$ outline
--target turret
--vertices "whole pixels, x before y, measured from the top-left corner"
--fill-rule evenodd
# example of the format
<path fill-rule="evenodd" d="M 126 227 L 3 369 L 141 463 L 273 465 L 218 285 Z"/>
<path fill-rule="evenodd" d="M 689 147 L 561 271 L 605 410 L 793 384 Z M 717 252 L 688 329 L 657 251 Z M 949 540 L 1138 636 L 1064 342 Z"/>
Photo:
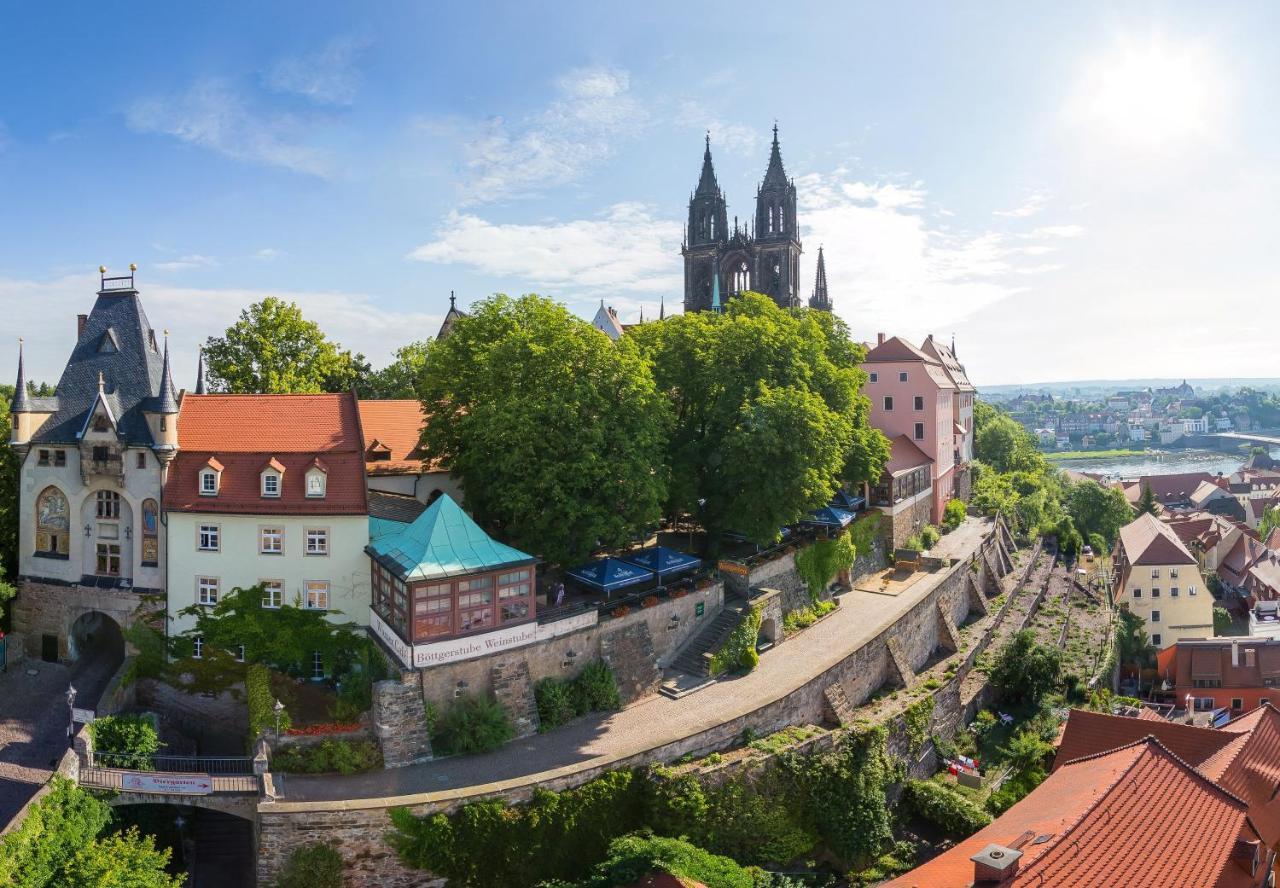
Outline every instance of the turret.
<path fill-rule="evenodd" d="M 759 239 L 788 239 L 797 240 L 796 193 L 794 184 L 787 178 L 781 157 L 777 126 L 775 122 L 769 162 L 765 176 L 758 190 L 754 235 Z"/>
<path fill-rule="evenodd" d="M 20 337 L 18 364 L 15 393 L 10 406 L 11 422 L 11 443 L 15 445 L 27 444 L 33 431 L 29 428 L 32 409 L 31 399 L 27 390 L 24 367 L 23 341 Z"/>
<path fill-rule="evenodd" d="M 723 242 L 727 236 L 727 205 L 716 178 L 710 150 L 708 133 L 706 137 L 703 162 L 698 185 L 690 200 L 686 239 L 688 247 Z"/>
<path fill-rule="evenodd" d="M 155 397 L 151 405 L 143 409 L 153 438 L 153 449 L 164 471 L 178 450 L 178 424 L 179 404 L 172 379 L 168 338 L 168 331 L 165 331 L 165 340 L 159 392 Z"/>

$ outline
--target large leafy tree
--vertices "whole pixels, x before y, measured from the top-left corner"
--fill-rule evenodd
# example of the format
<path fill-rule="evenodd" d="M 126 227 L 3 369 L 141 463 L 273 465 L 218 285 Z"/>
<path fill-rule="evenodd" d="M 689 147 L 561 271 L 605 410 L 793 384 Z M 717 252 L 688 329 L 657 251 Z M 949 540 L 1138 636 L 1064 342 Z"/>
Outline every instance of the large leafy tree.
<path fill-rule="evenodd" d="M 419 386 L 425 366 L 429 341 L 416 341 L 397 349 L 393 361 L 385 367 L 369 374 L 357 382 L 357 391 L 361 398 L 395 399 L 413 399 L 421 397 Z"/>
<path fill-rule="evenodd" d="M 658 388 L 669 398 L 675 422 L 667 459 L 672 479 L 668 507 L 695 515 L 707 529 L 712 546 L 723 531 L 737 530 L 762 543 L 774 540 L 780 526 L 798 521 L 806 511 L 825 504 L 844 477 L 858 482 L 878 477 L 889 454 L 888 441 L 867 423 L 869 403 L 860 390 L 866 376 L 858 365 L 865 355 L 840 321 L 823 312 L 785 311 L 761 294 L 746 293 L 731 301 L 725 313 L 691 313 L 642 327 L 632 333 L 651 362 Z"/>
<path fill-rule="evenodd" d="M 1086 537 L 1095 534 L 1101 535 L 1109 547 L 1113 544 L 1121 528 L 1132 520 L 1133 511 L 1121 490 L 1102 486 L 1091 480 L 1086 480 L 1070 485 L 1066 492 L 1065 506 L 1077 529 Z"/>
<path fill-rule="evenodd" d="M 653 377 L 634 344 L 626 337 L 615 343 L 556 303 L 532 294 L 516 299 L 499 294 L 478 304 L 450 333 L 427 349 L 420 391 L 429 420 L 423 438 L 430 455 L 445 459 L 465 489 L 468 507 L 477 519 L 512 544 L 564 565 L 586 557 L 599 546 L 621 544 L 658 518 L 667 487 L 662 457 L 670 424 L 669 406 L 655 388 Z"/>
<path fill-rule="evenodd" d="M 171 852 L 168 848 L 157 849 L 153 836 L 140 834 L 134 826 L 123 832 L 101 838 L 78 850 L 67 864 L 57 884 L 69 888 L 167 888 L 181 888 L 185 882 L 184 875 L 170 876 L 166 871 Z"/>
<path fill-rule="evenodd" d="M 1037 643 L 1034 630 L 1023 630 L 1008 641 L 998 654 L 990 674 L 991 682 L 1005 698 L 1020 702 L 1038 703 L 1041 698 L 1056 687 L 1060 679 L 1061 655 L 1057 648 Z"/>
<path fill-rule="evenodd" d="M 1043 460 L 1030 433 L 1009 416 L 996 412 L 980 402 L 975 407 L 975 458 L 987 463 L 1000 472 L 1027 471 L 1038 469 Z"/>
<path fill-rule="evenodd" d="M 209 337 L 204 348 L 209 384 L 216 391 L 239 393 L 309 393 L 349 390 L 369 368 L 362 355 L 353 355 L 328 339 L 316 323 L 305 318 L 297 305 L 274 297 L 268 297 L 243 310 L 238 321 L 226 330 L 222 337 Z"/>

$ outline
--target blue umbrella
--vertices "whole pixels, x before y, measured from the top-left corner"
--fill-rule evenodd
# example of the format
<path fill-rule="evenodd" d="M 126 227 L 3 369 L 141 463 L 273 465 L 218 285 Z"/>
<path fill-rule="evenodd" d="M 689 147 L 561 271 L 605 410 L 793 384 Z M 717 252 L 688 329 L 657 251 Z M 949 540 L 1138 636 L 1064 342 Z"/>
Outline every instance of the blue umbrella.
<path fill-rule="evenodd" d="M 828 506 L 811 512 L 801 521 L 804 524 L 829 528 L 842 529 L 852 522 L 855 517 L 854 513 L 843 509 Z"/>
<path fill-rule="evenodd" d="M 855 496 L 840 488 L 833 496 L 829 504 L 831 507 L 851 512 L 855 512 L 865 505 L 865 499 L 860 496 Z"/>
<path fill-rule="evenodd" d="M 663 546 L 652 546 L 621 556 L 624 561 L 638 565 L 656 573 L 661 578 L 695 569 L 702 564 L 701 560 L 689 554 Z"/>
<path fill-rule="evenodd" d="M 652 570 L 612 557 L 607 557 L 590 562 L 567 572 L 565 577 L 581 586 L 611 595 L 612 591 L 655 580 L 656 575 Z"/>

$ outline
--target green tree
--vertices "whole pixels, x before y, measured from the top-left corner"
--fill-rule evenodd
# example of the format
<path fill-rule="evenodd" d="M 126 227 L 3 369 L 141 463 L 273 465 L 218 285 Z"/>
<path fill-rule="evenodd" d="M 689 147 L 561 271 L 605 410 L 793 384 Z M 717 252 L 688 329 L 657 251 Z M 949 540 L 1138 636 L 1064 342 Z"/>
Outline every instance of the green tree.
<path fill-rule="evenodd" d="M 1222 607 L 1215 606 L 1213 609 L 1213 621 L 1214 635 L 1219 637 L 1233 634 L 1231 631 L 1233 622 L 1229 611 Z"/>
<path fill-rule="evenodd" d="M 78 850 L 68 863 L 56 884 L 65 888 L 181 888 L 186 876 L 171 876 L 165 871 L 171 857 L 169 848 L 156 849 L 153 836 L 140 834 L 136 828 L 131 827 L 127 831 L 101 838 Z"/>
<path fill-rule="evenodd" d="M 1035 632 L 1031 630 L 1023 630 L 1008 641 L 998 654 L 990 675 L 991 683 L 1007 698 L 1017 702 L 1037 703 L 1047 693 L 1055 688 L 1059 680 L 1061 664 L 1060 652 L 1055 648 L 1037 643 Z"/>
<path fill-rule="evenodd" d="M 989 464 L 1000 472 L 1028 471 L 1038 468 L 1043 458 L 1039 453 L 1034 439 L 1028 431 L 1005 414 L 991 416 L 979 426 L 975 425 L 974 457 Z"/>
<path fill-rule="evenodd" d="M 1139 616 L 1125 609 L 1120 609 L 1118 613 L 1116 628 L 1116 637 L 1120 662 L 1136 664 L 1141 667 L 1150 662 L 1154 653 L 1143 619 Z"/>
<path fill-rule="evenodd" d="M 100 717 L 87 727 L 93 740 L 95 754 L 102 753 L 107 766 L 143 770 L 152 770 L 151 757 L 157 753 L 162 745 L 155 727 L 150 718 L 142 715 L 121 714 Z"/>
<path fill-rule="evenodd" d="M 429 455 L 446 460 L 466 491 L 468 507 L 480 523 L 501 534 L 504 540 L 560 564 L 571 564 L 600 547 L 621 545 L 660 517 L 667 476 L 660 466 L 670 424 L 670 413 L 630 336 L 615 343 L 560 305 L 532 294 L 515 300 L 500 294 L 475 305 L 469 316 L 460 319 L 449 336 L 428 348 L 421 386 L 425 410 L 431 418 L 423 437 Z"/>
<path fill-rule="evenodd" d="M 671 474 L 669 510 L 693 514 L 706 528 L 713 547 L 723 531 L 741 531 L 761 544 L 775 540 L 779 527 L 798 521 L 806 511 L 825 504 L 843 478 L 860 481 L 878 478 L 889 453 L 887 439 L 868 424 L 869 402 L 860 391 L 866 377 L 858 365 L 864 356 L 862 347 L 852 342 L 844 325 L 826 312 L 782 311 L 766 296 L 744 292 L 722 313 L 691 313 L 639 328 L 631 334 L 651 362 L 658 389 L 669 398 L 675 422 L 666 458 Z"/>
<path fill-rule="evenodd" d="M 1265 509 L 1259 525 L 1259 537 L 1265 542 L 1273 529 L 1280 527 L 1280 506 L 1271 506 Z"/>
<path fill-rule="evenodd" d="M 78 850 L 87 847 L 107 826 L 111 818 L 110 806 L 93 797 L 65 778 L 55 775 L 49 793 L 33 805 L 19 827 L 0 839 L 0 884 L 14 888 L 42 888 L 67 884 L 60 880 L 64 866 L 73 858 Z"/>
<path fill-rule="evenodd" d="M 209 385 L 213 390 L 236 393 L 311 393 L 348 390 L 359 374 L 355 359 L 363 362 L 363 356 L 354 356 L 327 339 L 317 324 L 306 319 L 297 305 L 274 297 L 268 297 L 243 310 L 238 321 L 226 330 L 223 337 L 209 337 L 204 348 Z"/>
<path fill-rule="evenodd" d="M 1143 483 L 1139 499 L 1137 505 L 1138 514 L 1149 514 L 1154 516 L 1158 515 L 1160 508 L 1150 484 Z"/>
<path fill-rule="evenodd" d="M 417 341 L 396 349 L 394 360 L 385 367 L 366 376 L 357 383 L 357 392 L 361 398 L 380 399 L 421 399 L 421 382 L 426 364 L 426 357 L 430 341 Z"/>
<path fill-rule="evenodd" d="M 1117 488 L 1105 488 L 1090 479 L 1070 485 L 1066 492 L 1065 506 L 1077 529 L 1085 536 L 1100 534 L 1109 544 L 1117 538 L 1120 529 L 1132 520 L 1133 512 L 1122 491 Z"/>
<path fill-rule="evenodd" d="M 665 873 L 682 880 L 691 880 L 711 888 L 752 888 L 756 883 L 751 873 L 730 858 L 713 854 L 683 840 L 656 836 L 632 835 L 616 839 L 610 844 L 608 857 L 595 868 L 591 876 L 577 884 L 576 888 L 612 888 L 616 886 L 637 884 L 647 876 Z"/>

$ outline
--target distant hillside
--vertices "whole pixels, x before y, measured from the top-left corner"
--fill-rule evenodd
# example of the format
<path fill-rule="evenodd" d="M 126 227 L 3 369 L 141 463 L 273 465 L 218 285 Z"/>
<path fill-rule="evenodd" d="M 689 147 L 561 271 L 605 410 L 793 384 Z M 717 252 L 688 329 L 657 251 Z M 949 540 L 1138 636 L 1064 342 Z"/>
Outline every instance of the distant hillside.
<path fill-rule="evenodd" d="M 1029 384 L 1009 385 L 983 385 L 979 387 L 981 395 L 998 399 L 1009 398 L 1028 393 L 1049 393 L 1055 397 L 1082 398 L 1111 394 L 1117 391 L 1138 390 L 1149 388 L 1166 388 L 1179 385 L 1184 380 L 1176 378 L 1148 378 L 1140 379 L 1058 381 Z M 1280 392 L 1280 378 L 1186 378 L 1187 382 L 1199 393 L 1217 392 L 1225 389 L 1232 390 L 1244 387 L 1265 391 Z"/>

